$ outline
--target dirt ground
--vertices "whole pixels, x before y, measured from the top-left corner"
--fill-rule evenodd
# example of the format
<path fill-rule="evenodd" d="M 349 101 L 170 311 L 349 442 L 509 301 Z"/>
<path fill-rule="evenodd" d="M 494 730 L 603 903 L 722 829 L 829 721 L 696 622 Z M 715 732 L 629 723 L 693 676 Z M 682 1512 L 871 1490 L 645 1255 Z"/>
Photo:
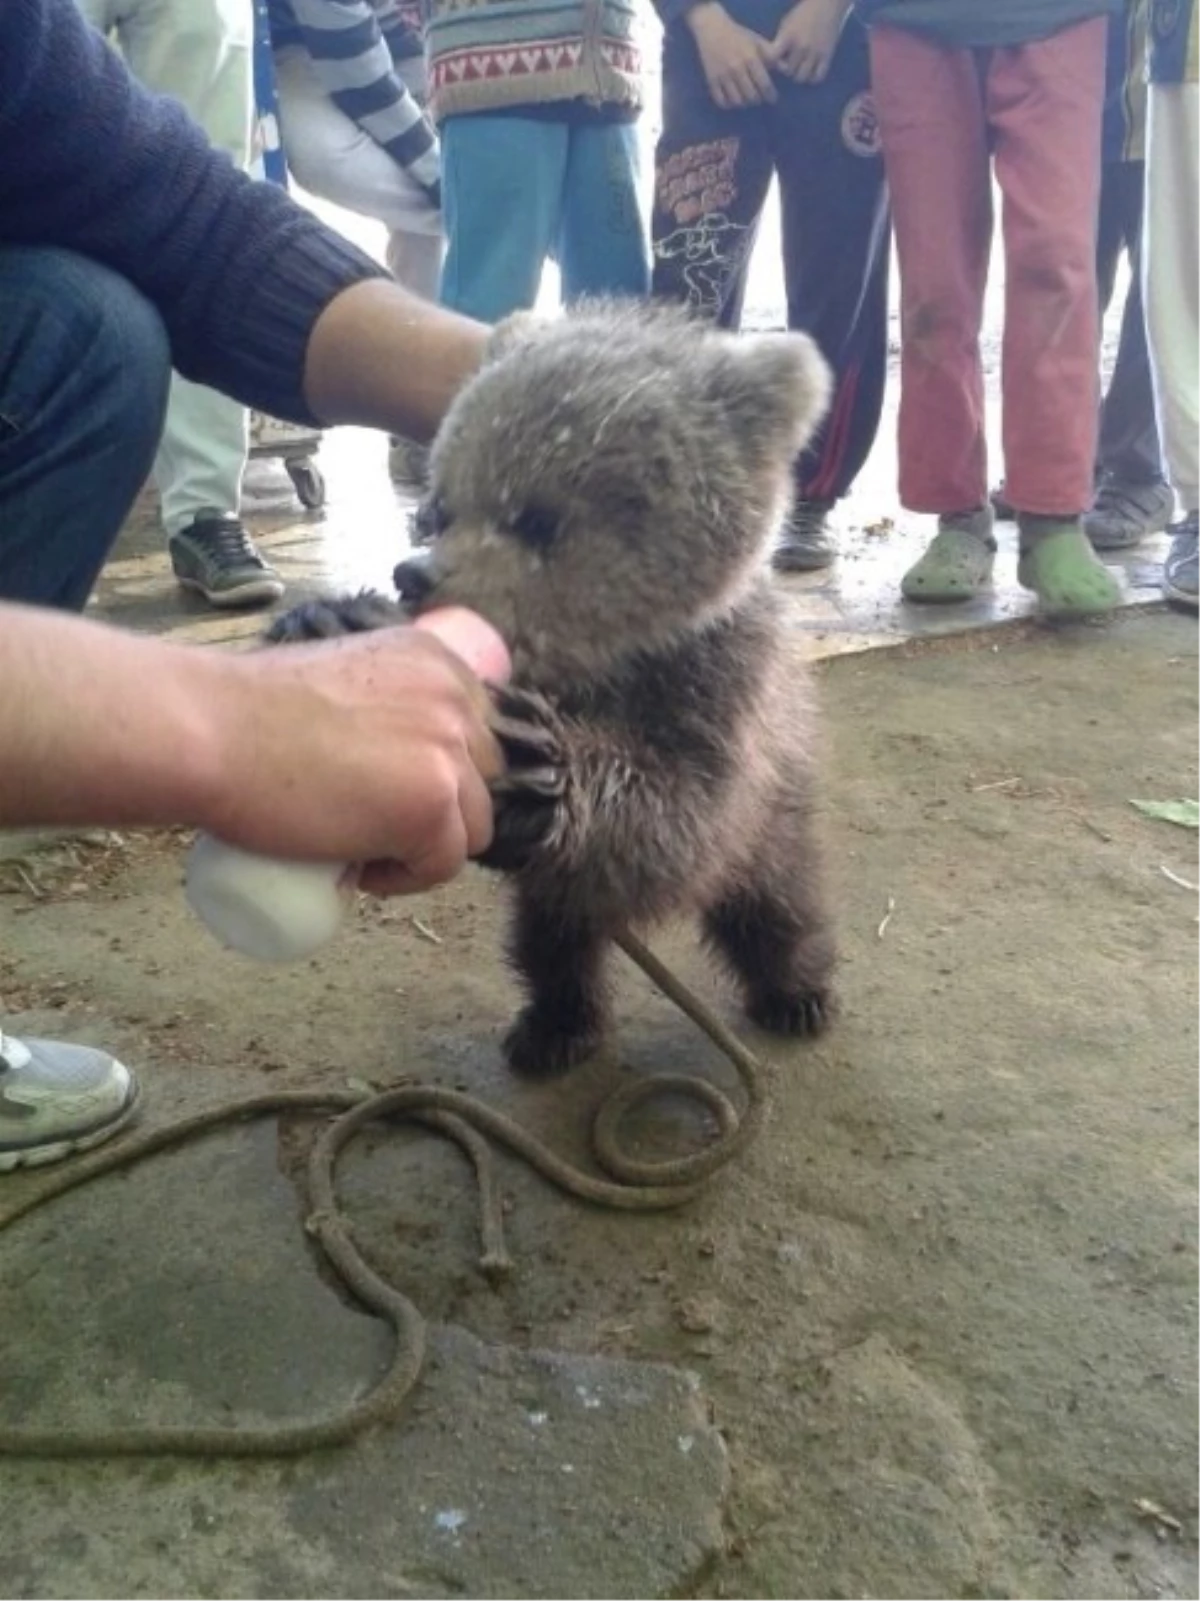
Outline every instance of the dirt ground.
<path fill-rule="evenodd" d="M 1196 1595 L 1196 893 L 1197 870 L 1194 833 L 1140 816 L 1128 801 L 1196 795 L 1197 657 L 1195 620 L 1156 611 L 1062 634 L 1032 628 L 837 659 L 818 669 L 827 731 L 830 858 L 843 945 L 841 1022 L 816 1046 L 757 1042 L 773 1065 L 773 1113 L 753 1155 L 684 1213 L 638 1218 L 580 1208 L 506 1161 L 515 1275 L 498 1291 L 477 1272 L 474 1209 L 457 1157 L 434 1139 L 381 1133 L 346 1158 L 344 1196 L 366 1253 L 431 1316 L 495 1341 L 659 1360 L 695 1369 L 730 1450 L 725 1549 L 699 1591 L 714 1596 L 1181 1596 Z M 638 976 L 617 968 L 619 1032 L 610 1052 L 563 1084 L 533 1087 L 507 1079 L 497 1049 L 516 994 L 501 955 L 503 892 L 479 874 L 420 902 L 365 907 L 326 955 L 297 969 L 261 970 L 218 951 L 188 917 L 180 895 L 181 841 L 159 838 L 49 853 L 0 870 L 0 1016 L 106 1042 L 143 1073 L 149 1122 L 258 1087 L 423 1077 L 465 1086 L 505 1107 L 567 1154 L 581 1154 L 589 1111 L 621 1068 L 727 1072 L 709 1046 Z M 718 995 L 688 929 L 654 941 L 687 981 Z M 299 1131 L 281 1131 L 277 1161 L 291 1171 Z"/>

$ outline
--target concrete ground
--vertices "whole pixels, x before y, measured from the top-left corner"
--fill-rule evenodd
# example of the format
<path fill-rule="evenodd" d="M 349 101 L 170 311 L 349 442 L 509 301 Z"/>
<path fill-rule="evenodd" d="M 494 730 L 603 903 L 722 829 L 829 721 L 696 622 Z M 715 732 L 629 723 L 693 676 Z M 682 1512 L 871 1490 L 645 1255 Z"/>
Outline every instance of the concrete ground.
<path fill-rule="evenodd" d="M 1193 619 L 1148 609 L 1096 630 L 996 632 L 833 659 L 818 674 L 828 733 L 827 831 L 842 949 L 842 1019 L 817 1046 L 748 1039 L 769 1061 L 771 1110 L 755 1149 L 684 1212 L 638 1217 L 579 1206 L 506 1159 L 501 1174 L 515 1272 L 498 1286 L 479 1272 L 474 1208 L 461 1158 L 436 1140 L 380 1129 L 352 1145 L 342 1165 L 341 1202 L 366 1258 L 431 1320 L 433 1358 L 405 1411 L 348 1446 L 281 1462 L 0 1462 L 5 1527 L 0 1592 L 13 1596 L 1196 1595 L 1196 872 L 1194 834 L 1139 815 L 1128 802 L 1195 792 L 1196 636 Z M 107 1044 L 142 1075 L 147 1128 L 253 1092 L 394 1085 L 412 1077 L 471 1090 L 577 1161 L 598 1101 L 630 1072 L 684 1070 L 727 1081 L 729 1070 L 686 1021 L 620 966 L 613 1043 L 564 1084 L 520 1085 L 502 1071 L 497 1044 L 517 999 L 503 960 L 504 893 L 481 874 L 414 902 L 364 906 L 327 953 L 294 968 L 261 970 L 215 948 L 180 897 L 181 839 L 136 836 L 64 843 L 0 863 L 0 1010 L 9 1029 Z M 250 1426 L 336 1411 L 377 1379 L 391 1351 L 388 1333 L 341 1294 L 304 1242 L 306 1120 L 292 1116 L 225 1131 L 74 1192 L 0 1235 L 0 1427 Z M 653 942 L 678 973 L 739 1026 L 686 927 Z M 695 1116 L 669 1101 L 631 1130 L 656 1148 L 695 1138 Z M 37 1193 L 46 1177 L 6 1177 L 0 1211 Z"/>
<path fill-rule="evenodd" d="M 890 1595 L 1183 1596 L 1196 1594 L 1195 1285 L 1195 836 L 1136 814 L 1128 801 L 1196 794 L 1196 624 L 1154 605 L 1156 545 L 1128 558 L 1128 610 L 1110 625 L 1053 632 L 1031 621 L 1006 542 L 995 600 L 964 612 L 919 612 L 896 601 L 895 581 L 923 534 L 893 503 L 887 442 L 843 519 L 845 551 L 831 574 L 787 582 L 797 650 L 817 667 L 828 735 L 827 819 L 843 950 L 842 1021 L 818 1047 L 768 1045 L 773 1110 L 755 1152 L 685 1213 L 633 1218 L 576 1206 L 507 1161 L 502 1176 L 517 1271 L 499 1288 L 480 1275 L 466 1170 L 438 1141 L 379 1130 L 347 1153 L 340 1193 L 358 1240 L 379 1271 L 410 1294 L 431 1322 L 431 1358 L 406 1412 L 350 1446 L 282 1462 L 0 1462 L 0 1596 Z M 420 902 L 363 907 L 329 952 L 293 969 L 257 970 L 216 949 L 182 906 L 177 836 L 12 843 L 0 865 L 0 1018 L 6 1028 L 106 1043 L 140 1072 L 147 1127 L 254 1090 L 386 1085 L 414 1077 L 471 1088 L 576 1158 L 601 1095 L 627 1071 L 681 1068 L 723 1078 L 723 1063 L 642 980 L 618 972 L 618 1039 L 562 1086 L 516 1085 L 501 1069 L 496 1046 L 515 999 L 502 954 L 503 894 L 475 874 Z M 165 1423 L 248 1425 L 336 1410 L 375 1382 L 391 1352 L 386 1330 L 341 1294 L 304 1241 L 301 1160 L 312 1124 L 293 1116 L 234 1128 L 59 1200 L 0 1237 L 0 1428 Z M 387 484 L 384 441 L 348 430 L 324 441 L 328 507 L 302 515 L 276 463 L 255 465 L 247 505 L 256 532 L 297 593 L 330 584 L 384 583 L 404 544 L 407 502 Z M 116 552 L 95 609 L 127 625 L 218 645 L 251 639 L 262 619 L 217 617 L 180 598 L 169 579 L 147 501 Z M 737 1019 L 684 928 L 655 941 L 681 974 Z M 644 1138 L 686 1140 L 695 1119 L 672 1104 L 650 1117 Z M 28 1174 L 3 1180 L 0 1221 L 45 1181 Z"/>

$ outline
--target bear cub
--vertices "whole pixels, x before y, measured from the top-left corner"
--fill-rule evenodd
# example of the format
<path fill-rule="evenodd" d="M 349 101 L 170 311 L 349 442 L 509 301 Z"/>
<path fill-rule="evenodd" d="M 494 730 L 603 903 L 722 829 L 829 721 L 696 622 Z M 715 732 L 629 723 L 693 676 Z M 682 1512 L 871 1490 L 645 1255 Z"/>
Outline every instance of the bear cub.
<path fill-rule="evenodd" d="M 493 331 L 481 369 L 454 400 L 431 451 L 430 491 L 414 522 L 421 548 L 395 570 L 399 603 L 371 593 L 307 604 L 279 618 L 267 638 L 285 643 L 394 624 L 432 607 L 454 603 L 474 609 L 498 628 L 513 654 L 512 685 L 495 693 L 495 725 L 509 768 L 495 788 L 495 837 L 482 862 L 510 874 L 516 898 L 510 951 L 529 997 L 505 1042 L 512 1068 L 540 1076 L 564 1071 L 594 1051 L 606 1027 L 605 955 L 615 933 L 695 912 L 709 944 L 739 981 L 749 1017 L 763 1028 L 791 1036 L 818 1032 L 830 1018 L 833 940 L 821 893 L 820 852 L 815 834 L 814 731 L 806 673 L 787 650 L 769 550 L 792 493 L 792 462 L 823 417 L 829 374 L 813 342 L 802 334 L 735 336 L 697 323 L 675 309 L 591 302 L 550 323 L 519 313 Z"/>

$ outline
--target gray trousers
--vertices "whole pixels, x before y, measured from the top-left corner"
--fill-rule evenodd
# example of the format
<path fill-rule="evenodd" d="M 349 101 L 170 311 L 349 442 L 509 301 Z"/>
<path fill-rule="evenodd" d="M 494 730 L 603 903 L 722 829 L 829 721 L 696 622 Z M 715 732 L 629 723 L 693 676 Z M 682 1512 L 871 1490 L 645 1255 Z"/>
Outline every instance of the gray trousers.
<path fill-rule="evenodd" d="M 1097 272 L 1102 312 L 1110 305 L 1122 250 L 1128 253 L 1132 276 L 1123 314 L 1116 362 L 1102 403 L 1098 446 L 1097 475 L 1126 483 L 1161 483 L 1164 479 L 1141 290 L 1140 254 L 1144 203 L 1145 163 L 1130 161 L 1104 164 L 1097 239 Z"/>

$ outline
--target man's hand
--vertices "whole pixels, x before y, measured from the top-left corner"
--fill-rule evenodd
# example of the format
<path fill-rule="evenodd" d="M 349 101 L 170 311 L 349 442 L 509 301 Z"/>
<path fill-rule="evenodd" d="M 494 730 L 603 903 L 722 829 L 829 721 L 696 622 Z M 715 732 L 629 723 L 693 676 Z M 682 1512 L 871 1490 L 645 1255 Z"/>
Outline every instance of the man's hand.
<path fill-rule="evenodd" d="M 493 827 L 488 783 L 503 773 L 505 763 L 489 725 L 494 712 L 484 681 L 504 682 L 510 669 L 505 644 L 483 619 L 453 608 L 430 613 L 419 622 L 337 640 L 239 653 L 175 644 L 47 610 L 0 603 L 0 826 L 187 826 L 204 830 L 248 850 L 285 859 L 368 863 L 365 887 L 379 894 L 418 890 L 448 878 L 491 843 Z"/>
<path fill-rule="evenodd" d="M 277 857 L 341 859 L 366 863 L 361 887 L 374 894 L 412 893 L 448 880 L 492 842 L 493 822 L 487 783 L 503 771 L 503 758 L 488 725 L 491 704 L 482 684 L 455 653 L 428 632 L 405 626 L 316 645 L 257 652 L 227 662 L 238 682 L 217 722 L 225 731 L 217 794 L 206 827 L 235 845 Z"/>
<path fill-rule="evenodd" d="M 773 43 L 734 21 L 717 0 L 702 0 L 685 13 L 685 19 L 695 39 L 710 93 L 715 104 L 722 109 L 734 109 L 775 102 L 778 96 L 771 77 Z"/>
<path fill-rule="evenodd" d="M 771 66 L 797 83 L 818 83 L 826 77 L 848 12 L 850 0 L 800 0 L 785 15 L 771 44 Z"/>

